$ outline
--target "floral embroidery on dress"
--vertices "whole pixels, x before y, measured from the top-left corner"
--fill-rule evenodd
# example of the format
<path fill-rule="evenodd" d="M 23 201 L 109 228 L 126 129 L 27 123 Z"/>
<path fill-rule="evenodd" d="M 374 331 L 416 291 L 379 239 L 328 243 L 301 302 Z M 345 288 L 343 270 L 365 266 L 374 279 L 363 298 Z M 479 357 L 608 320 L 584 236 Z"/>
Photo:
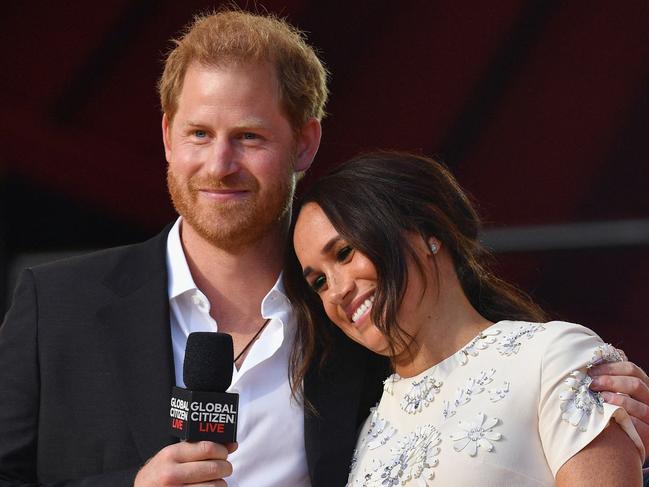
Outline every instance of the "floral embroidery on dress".
<path fill-rule="evenodd" d="M 408 414 L 415 414 L 420 412 L 432 403 L 435 395 L 439 393 L 443 383 L 430 376 L 424 376 L 421 380 L 412 382 L 410 391 L 404 396 L 399 406 Z"/>
<path fill-rule="evenodd" d="M 545 330 L 545 327 L 539 323 L 527 323 L 520 326 L 519 329 L 504 336 L 500 339 L 497 349 L 500 353 L 502 355 L 508 356 L 513 354 L 517 354 L 521 345 L 521 340 L 524 336 L 529 340 L 539 331 Z"/>
<path fill-rule="evenodd" d="M 505 398 L 509 394 L 510 390 L 510 382 L 504 381 L 502 386 L 498 388 L 491 389 L 488 391 L 490 400 L 493 402 L 497 402 Z"/>
<path fill-rule="evenodd" d="M 603 405 L 604 401 L 600 393 L 592 391 L 589 387 L 592 382 L 592 378 L 585 373 L 579 370 L 575 370 L 563 381 L 569 387 L 561 393 L 559 397 L 562 401 L 560 406 L 562 413 L 561 419 L 576 427 L 581 431 L 586 431 L 589 419 L 594 409 L 601 413 L 603 410 Z M 603 363 L 623 361 L 624 357 L 616 348 L 609 344 L 602 344 L 595 349 L 591 359 L 586 366 L 588 368 Z"/>
<path fill-rule="evenodd" d="M 592 378 L 583 372 L 576 370 L 563 382 L 570 387 L 563 391 L 559 397 L 562 402 L 560 406 L 562 413 L 561 419 L 578 428 L 581 431 L 586 431 L 589 418 L 594 408 L 599 412 L 603 412 L 603 400 L 600 394 L 592 391 L 589 388 Z"/>
<path fill-rule="evenodd" d="M 624 361 L 625 359 L 620 351 L 616 348 L 610 344 L 604 344 L 597 347 L 594 352 L 593 356 L 586 367 L 591 367 L 602 363 L 606 363 Z"/>
<path fill-rule="evenodd" d="M 373 408 L 370 420 L 370 426 L 365 437 L 363 438 L 361 446 L 367 441 L 367 448 L 371 450 L 375 449 L 387 443 L 392 436 L 397 433 L 397 430 L 393 427 L 389 425 L 389 422 L 380 416 L 377 408 Z"/>
<path fill-rule="evenodd" d="M 465 365 L 468 361 L 469 355 L 474 357 L 478 355 L 480 350 L 485 350 L 490 345 L 496 342 L 496 336 L 500 334 L 502 330 L 494 329 L 482 330 L 479 335 L 472 339 L 471 342 L 457 352 L 461 365 Z"/>
<path fill-rule="evenodd" d="M 455 413 L 455 409 L 447 399 L 443 403 L 442 413 L 442 417 L 446 420 L 453 416 Z"/>
<path fill-rule="evenodd" d="M 399 484 L 403 485 L 414 480 L 416 486 L 429 487 L 428 481 L 434 478 L 434 469 L 440 461 L 436 458 L 440 451 L 441 435 L 436 428 L 430 425 L 423 425 L 397 441 L 397 445 L 392 450 L 393 457 L 386 463 L 376 461 L 373 471 L 367 473 L 364 477 L 365 482 L 363 485 L 375 487 L 391 487 Z"/>
<path fill-rule="evenodd" d="M 468 378 L 465 387 L 457 389 L 453 402 L 445 401 L 443 402 L 442 415 L 445 420 L 455 415 L 458 408 L 463 405 L 469 402 L 472 396 L 479 394 L 484 391 L 484 386 L 492 382 L 496 370 L 492 368 L 480 373 L 477 378 Z"/>
<path fill-rule="evenodd" d="M 493 431 L 494 427 L 501 421 L 497 418 L 488 418 L 485 414 L 481 412 L 477 414 L 475 419 L 471 421 L 458 421 L 458 426 L 461 431 L 450 435 L 451 440 L 454 441 L 453 449 L 457 452 L 465 450 L 471 457 L 476 456 L 479 447 L 489 452 L 493 451 L 494 447 L 491 441 L 498 441 L 502 438 L 501 434 Z"/>
<path fill-rule="evenodd" d="M 475 395 L 480 393 L 484 391 L 484 386 L 492 382 L 493 377 L 496 372 L 495 368 L 492 368 L 485 371 L 480 372 L 479 376 L 475 379 L 471 378 L 468 379 L 466 384 L 465 389 L 468 395 Z"/>
<path fill-rule="evenodd" d="M 350 471 L 348 478 L 348 485 L 352 485 L 351 482 L 356 473 L 359 453 L 365 447 L 369 450 L 373 450 L 384 445 L 397 433 L 397 429 L 389 425 L 389 422 L 380 416 L 378 410 L 378 405 L 370 409 L 371 414 L 369 420 L 369 427 L 363 437 L 362 437 L 358 446 L 354 451 L 351 462 Z M 353 485 L 358 485 L 358 480 L 356 480 Z"/>
<path fill-rule="evenodd" d="M 385 378 L 383 390 L 387 393 L 391 395 L 395 394 L 394 393 L 394 384 L 402 379 L 397 373 L 395 373 L 391 375 L 386 379 Z"/>

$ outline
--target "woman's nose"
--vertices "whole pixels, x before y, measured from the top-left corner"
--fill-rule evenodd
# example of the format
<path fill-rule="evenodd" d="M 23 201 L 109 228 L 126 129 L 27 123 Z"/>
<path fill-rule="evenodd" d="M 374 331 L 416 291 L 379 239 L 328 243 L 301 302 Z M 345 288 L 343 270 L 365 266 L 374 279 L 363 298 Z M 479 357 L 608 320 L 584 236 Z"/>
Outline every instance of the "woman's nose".
<path fill-rule="evenodd" d="M 330 297 L 332 302 L 337 305 L 344 305 L 351 295 L 351 291 L 353 290 L 354 283 L 353 279 L 348 278 L 344 276 L 336 276 L 329 279 L 330 293 Z"/>

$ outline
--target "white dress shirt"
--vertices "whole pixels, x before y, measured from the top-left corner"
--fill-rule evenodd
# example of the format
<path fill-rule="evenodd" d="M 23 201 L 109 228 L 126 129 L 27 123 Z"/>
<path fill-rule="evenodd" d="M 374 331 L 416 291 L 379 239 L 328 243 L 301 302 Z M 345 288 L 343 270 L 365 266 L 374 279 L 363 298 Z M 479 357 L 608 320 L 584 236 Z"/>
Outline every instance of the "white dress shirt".
<path fill-rule="evenodd" d="M 233 466 L 233 474 L 226 479 L 229 487 L 310 487 L 304 443 L 304 428 L 303 407 L 292 399 L 288 377 L 289 356 L 294 334 L 295 324 L 291 306 L 284 293 L 280 276 L 261 304 L 261 316 L 271 320 L 252 345 L 240 369 L 234 368 L 232 382 L 227 392 L 239 393 L 239 412 L 237 437 L 239 449 L 228 457 Z M 167 261 L 171 332 L 177 386 L 184 387 L 182 372 L 185 349 L 188 334 L 197 331 L 218 332 L 218 324 L 210 315 L 210 303 L 204 294 L 196 287 L 187 263 L 180 237 L 180 217 L 169 233 L 167 244 Z"/>

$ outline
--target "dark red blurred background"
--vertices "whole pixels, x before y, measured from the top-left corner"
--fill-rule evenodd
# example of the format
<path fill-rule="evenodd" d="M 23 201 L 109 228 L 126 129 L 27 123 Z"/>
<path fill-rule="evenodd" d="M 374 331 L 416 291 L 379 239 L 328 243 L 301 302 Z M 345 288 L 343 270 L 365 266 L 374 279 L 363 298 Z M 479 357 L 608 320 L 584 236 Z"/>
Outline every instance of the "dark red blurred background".
<path fill-rule="evenodd" d="M 360 150 L 386 147 L 440 155 L 479 203 L 488 228 L 508 228 L 513 249 L 496 254 L 502 274 L 531 292 L 555 317 L 589 325 L 645 367 L 649 366 L 647 314 L 649 263 L 649 143 L 649 1 L 587 1 L 349 1 L 266 1 L 263 8 L 286 17 L 306 32 L 332 72 L 331 93 L 321 150 L 305 184 Z M 164 185 L 165 163 L 160 136 L 160 114 L 155 85 L 169 41 L 199 11 L 220 5 L 216 2 L 196 1 L 109 0 L 88 3 L 74 0 L 66 2 L 15 2 L 4 5 L 1 18 L 0 213 L 0 313 L 6 306 L 15 269 L 45 254 L 97 248 L 140 240 L 154 234 L 174 217 Z M 516 249 L 516 229 L 529 225 L 543 243 L 537 250 Z M 559 231 L 580 241 L 568 246 L 553 238 L 542 240 L 547 225 L 568 225 Z M 574 224 L 605 222 L 597 233 L 611 233 L 606 244 Z M 633 238 L 619 239 L 614 222 L 631 220 Z"/>

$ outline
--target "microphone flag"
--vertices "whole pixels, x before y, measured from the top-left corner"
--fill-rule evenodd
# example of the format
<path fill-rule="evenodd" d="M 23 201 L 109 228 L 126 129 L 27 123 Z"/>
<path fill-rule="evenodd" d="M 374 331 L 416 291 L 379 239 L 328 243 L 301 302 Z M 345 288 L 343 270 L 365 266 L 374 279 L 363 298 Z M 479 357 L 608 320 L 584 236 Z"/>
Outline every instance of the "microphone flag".
<path fill-rule="evenodd" d="M 233 365 L 233 348 L 231 336 L 223 333 L 205 332 L 189 333 L 183 366 L 183 379 L 187 388 L 173 387 L 170 404 L 170 431 L 172 435 L 184 441 L 200 441 L 204 440 L 220 443 L 236 442 L 239 394 L 224 392 L 231 384 Z"/>

